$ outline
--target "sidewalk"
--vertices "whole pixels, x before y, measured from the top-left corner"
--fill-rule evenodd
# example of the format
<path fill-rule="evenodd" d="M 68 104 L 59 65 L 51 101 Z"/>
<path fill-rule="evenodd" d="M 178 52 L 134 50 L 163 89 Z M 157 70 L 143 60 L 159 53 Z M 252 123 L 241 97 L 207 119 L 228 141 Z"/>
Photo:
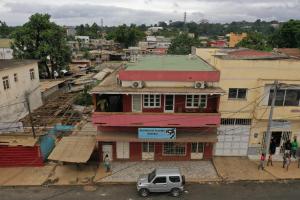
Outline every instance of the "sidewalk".
<path fill-rule="evenodd" d="M 154 168 L 161 167 L 179 167 L 183 175 L 185 175 L 187 183 L 196 183 L 230 181 L 273 181 L 295 179 L 300 179 L 300 170 L 297 166 L 297 162 L 292 162 L 288 171 L 282 168 L 282 162 L 274 162 L 274 166 L 267 166 L 264 171 L 258 169 L 258 161 L 249 160 L 248 158 L 236 157 L 215 157 L 213 162 L 209 161 L 151 161 L 129 162 L 112 162 L 112 172 L 106 173 L 102 164 L 98 169 L 96 165 L 87 165 L 85 164 L 78 166 L 74 164 L 63 165 L 51 163 L 43 167 L 26 167 L 0 168 L 0 186 L 29 186 L 52 185 L 88 185 L 97 183 L 104 184 L 120 184 L 135 183 L 139 175 L 151 172 Z"/>
<path fill-rule="evenodd" d="M 255 180 L 260 181 L 269 180 L 273 180 L 277 179 L 271 174 L 266 171 L 258 170 L 258 165 L 256 162 L 252 161 L 245 157 L 215 157 L 214 160 L 214 164 L 219 175 L 224 181 L 233 181 L 250 180 L 254 181 Z"/>
<path fill-rule="evenodd" d="M 186 181 L 196 183 L 214 181 L 220 181 L 220 180 L 214 168 L 214 167 L 210 161 L 168 161 L 170 162 L 164 161 L 142 161 L 138 162 L 112 162 L 112 173 L 107 175 L 103 170 L 98 170 L 94 180 L 95 183 L 135 183 L 139 175 L 149 173 L 153 170 L 158 167 L 179 167 L 183 175 L 185 175 Z"/>

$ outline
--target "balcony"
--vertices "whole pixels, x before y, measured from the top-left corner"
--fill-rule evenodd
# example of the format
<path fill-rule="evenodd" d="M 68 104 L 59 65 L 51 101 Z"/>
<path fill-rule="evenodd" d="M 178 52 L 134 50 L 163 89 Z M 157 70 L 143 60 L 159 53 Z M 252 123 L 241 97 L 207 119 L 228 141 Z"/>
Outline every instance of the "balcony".
<path fill-rule="evenodd" d="M 108 127 L 189 127 L 216 127 L 220 125 L 220 113 L 143 113 L 121 112 L 123 113 L 117 112 L 94 112 L 92 119 L 93 123 L 99 126 Z"/>

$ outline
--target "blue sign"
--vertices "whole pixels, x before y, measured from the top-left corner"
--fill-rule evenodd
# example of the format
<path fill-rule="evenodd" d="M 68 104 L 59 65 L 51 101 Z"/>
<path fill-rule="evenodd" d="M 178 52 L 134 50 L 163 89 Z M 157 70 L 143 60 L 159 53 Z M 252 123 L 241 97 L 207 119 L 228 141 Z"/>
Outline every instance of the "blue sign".
<path fill-rule="evenodd" d="M 176 139 L 176 128 L 139 128 L 138 131 L 138 138 L 141 139 Z"/>

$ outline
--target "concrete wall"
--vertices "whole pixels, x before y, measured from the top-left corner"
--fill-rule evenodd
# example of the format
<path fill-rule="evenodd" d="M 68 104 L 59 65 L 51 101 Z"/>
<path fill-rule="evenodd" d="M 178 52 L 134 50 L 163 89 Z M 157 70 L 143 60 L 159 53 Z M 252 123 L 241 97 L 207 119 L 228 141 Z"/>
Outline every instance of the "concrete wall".
<path fill-rule="evenodd" d="M 22 66 L 15 67 L 11 67 L 8 69 L 0 70 L 0 108 L 0 122 L 10 122 L 15 121 L 25 116 L 28 112 L 27 108 L 24 103 L 19 103 L 25 101 L 25 92 L 31 92 L 29 97 L 31 109 L 34 110 L 42 105 L 42 101 L 41 94 L 39 86 L 39 76 L 37 63 L 33 63 L 35 64 L 30 64 Z M 2 79 L 5 75 L 9 77 L 9 81 L 10 89 L 4 90 Z M 35 79 L 33 80 L 30 79 L 30 69 L 34 69 Z M 15 72 L 17 75 L 18 79 L 17 83 L 14 79 Z M 10 105 L 14 103 L 16 105 Z"/>
<path fill-rule="evenodd" d="M 13 50 L 10 48 L 0 48 L 0 59 L 12 59 L 13 57 Z"/>

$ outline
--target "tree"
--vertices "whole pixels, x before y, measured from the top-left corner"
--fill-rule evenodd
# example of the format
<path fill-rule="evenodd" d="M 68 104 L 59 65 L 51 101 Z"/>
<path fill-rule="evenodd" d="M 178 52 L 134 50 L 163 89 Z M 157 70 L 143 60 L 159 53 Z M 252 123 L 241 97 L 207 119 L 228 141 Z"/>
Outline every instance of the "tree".
<path fill-rule="evenodd" d="M 270 41 L 273 47 L 288 48 L 300 48 L 300 20 L 290 20 L 282 25 L 282 27 L 271 36 Z"/>
<path fill-rule="evenodd" d="M 133 46 L 137 45 L 137 42 L 144 38 L 145 34 L 136 27 L 136 25 L 132 24 L 129 28 L 126 24 L 119 26 L 116 29 L 109 32 L 106 38 L 107 39 L 113 39 L 118 42 L 122 44 L 124 47 L 128 48 L 129 46 Z"/>
<path fill-rule="evenodd" d="M 66 40 L 66 36 L 63 28 L 50 21 L 50 15 L 46 14 L 37 14 L 32 15 L 29 19 L 29 21 L 15 31 L 12 36 L 13 36 L 14 42 L 12 43 L 12 47 L 14 51 L 14 58 L 39 59 L 39 68 L 41 72 L 46 71 L 49 78 L 54 76 L 54 71 L 56 71 L 65 68 L 70 60 L 71 52 L 67 45 Z"/>
<path fill-rule="evenodd" d="M 196 38 L 192 38 L 190 37 L 186 34 L 181 34 L 179 35 L 171 41 L 171 44 L 168 50 L 169 55 L 170 54 L 183 55 L 190 54 L 191 52 L 191 47 L 194 46 L 198 47 L 201 45 L 199 40 Z"/>
<path fill-rule="evenodd" d="M 237 44 L 237 47 L 243 47 L 256 50 L 269 51 L 273 50 L 272 49 L 268 42 L 268 38 L 267 38 L 263 35 L 260 33 L 249 33 L 248 36 L 241 41 Z"/>
<path fill-rule="evenodd" d="M 10 32 L 10 30 L 6 23 L 1 21 L 0 19 L 0 38 L 7 38 L 9 36 Z"/>

